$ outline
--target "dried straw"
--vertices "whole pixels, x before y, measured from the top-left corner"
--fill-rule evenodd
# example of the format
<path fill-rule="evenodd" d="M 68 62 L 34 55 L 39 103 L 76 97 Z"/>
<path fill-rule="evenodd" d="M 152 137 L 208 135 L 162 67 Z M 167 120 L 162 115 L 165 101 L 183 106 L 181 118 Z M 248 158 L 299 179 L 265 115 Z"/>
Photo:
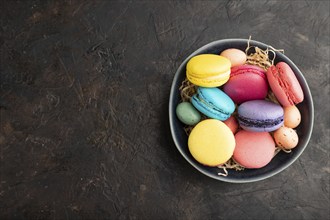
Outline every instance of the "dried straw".
<path fill-rule="evenodd" d="M 246 56 L 247 54 L 247 59 L 246 64 L 256 65 L 266 70 L 271 66 L 273 65 L 276 57 L 276 52 L 279 52 L 284 53 L 284 50 L 282 49 L 276 49 L 271 46 L 267 47 L 266 50 L 263 50 L 256 46 L 252 46 L 250 45 L 251 37 L 250 35 L 247 45 L 247 47 L 245 50 Z"/>

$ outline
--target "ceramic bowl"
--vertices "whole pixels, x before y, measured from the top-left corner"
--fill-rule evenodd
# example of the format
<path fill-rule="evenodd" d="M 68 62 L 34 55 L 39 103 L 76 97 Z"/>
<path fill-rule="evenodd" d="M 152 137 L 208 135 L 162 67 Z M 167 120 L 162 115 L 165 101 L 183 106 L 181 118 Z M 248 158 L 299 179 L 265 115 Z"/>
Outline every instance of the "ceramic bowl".
<path fill-rule="evenodd" d="M 218 54 L 222 51 L 229 48 L 236 48 L 245 51 L 248 41 L 247 39 L 225 39 L 212 42 L 198 49 L 185 59 L 176 71 L 171 88 L 169 103 L 169 115 L 171 134 L 178 151 L 182 154 L 183 158 L 189 162 L 192 166 L 205 175 L 220 181 L 235 183 L 242 183 L 260 181 L 275 175 L 279 173 L 287 168 L 296 161 L 306 148 L 311 137 L 314 119 L 314 110 L 312 96 L 309 87 L 303 74 L 298 68 L 290 59 L 280 52 L 276 52 L 275 64 L 278 62 L 283 61 L 287 63 L 293 70 L 304 92 L 304 101 L 298 104 L 297 106 L 301 113 L 301 123 L 296 129 L 299 139 L 298 145 L 293 149 L 291 153 L 279 152 L 272 160 L 269 164 L 262 168 L 256 169 L 245 169 L 241 171 L 236 171 L 232 169 L 228 169 L 228 176 L 221 176 L 217 174 L 223 171 L 216 167 L 208 167 L 201 164 L 196 161 L 189 152 L 187 143 L 188 137 L 184 130 L 184 126 L 178 119 L 175 112 L 177 106 L 180 102 L 180 93 L 179 88 L 186 75 L 186 65 L 190 58 L 199 54 L 211 53 L 212 54 Z M 268 47 L 268 45 L 254 40 L 250 40 L 250 46 L 256 46 L 264 50 Z"/>

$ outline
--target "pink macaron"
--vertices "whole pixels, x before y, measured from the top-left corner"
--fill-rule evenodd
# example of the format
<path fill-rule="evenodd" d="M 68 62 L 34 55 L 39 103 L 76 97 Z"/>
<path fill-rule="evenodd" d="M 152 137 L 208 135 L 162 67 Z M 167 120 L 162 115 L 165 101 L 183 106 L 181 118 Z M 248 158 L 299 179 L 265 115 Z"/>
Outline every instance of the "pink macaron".
<path fill-rule="evenodd" d="M 297 104 L 303 101 L 304 95 L 301 87 L 293 71 L 288 64 L 284 62 L 280 62 L 275 65 L 271 66 L 267 71 L 267 78 L 270 86 L 274 94 L 282 106 L 289 106 Z"/>
<path fill-rule="evenodd" d="M 267 132 L 251 132 L 243 130 L 237 132 L 235 136 L 236 145 L 233 156 L 234 160 L 243 166 L 247 168 L 260 168 L 266 166 L 270 162 L 274 155 L 275 149 L 275 143 L 271 135 Z"/>
<path fill-rule="evenodd" d="M 257 66 L 251 65 L 242 65 L 231 68 L 231 72 L 229 81 L 224 85 L 223 90 L 234 102 L 238 104 L 251 100 L 260 100 L 264 99 L 267 95 L 268 91 L 268 84 L 267 80 L 266 73 L 263 69 Z"/>

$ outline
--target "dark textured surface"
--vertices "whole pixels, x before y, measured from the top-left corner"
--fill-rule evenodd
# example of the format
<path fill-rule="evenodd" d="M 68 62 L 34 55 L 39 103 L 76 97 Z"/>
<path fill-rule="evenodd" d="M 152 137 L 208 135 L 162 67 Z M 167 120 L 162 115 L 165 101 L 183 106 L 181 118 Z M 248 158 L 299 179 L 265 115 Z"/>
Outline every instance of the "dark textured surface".
<path fill-rule="evenodd" d="M 329 159 L 329 113 L 329 34 L 329 1 L 228 1 L 74 1 L 2 1 L 1 7 L 0 51 L 1 55 L 0 108 L 1 114 L 0 129 L 0 219 L 235 219 L 329 219 L 329 176 L 330 172 Z M 170 134 L 168 119 L 168 98 L 174 73 L 186 56 L 206 43 L 223 38 L 248 38 L 249 34 L 254 39 L 285 50 L 285 54 L 300 68 L 308 82 L 313 95 L 315 108 L 315 127 L 309 146 L 297 161 L 285 171 L 264 181 L 248 184 L 230 184 L 214 180 L 201 174 L 187 163 L 176 149 Z"/>

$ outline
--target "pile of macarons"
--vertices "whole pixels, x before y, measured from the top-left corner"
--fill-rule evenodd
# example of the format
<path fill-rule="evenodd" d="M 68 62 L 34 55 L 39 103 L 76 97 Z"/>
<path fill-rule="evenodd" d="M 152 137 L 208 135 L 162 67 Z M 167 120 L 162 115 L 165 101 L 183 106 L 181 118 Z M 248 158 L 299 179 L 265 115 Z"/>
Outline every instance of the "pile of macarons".
<path fill-rule="evenodd" d="M 243 167 L 252 169 L 264 167 L 271 161 L 275 154 L 276 148 L 280 148 L 284 150 L 290 150 L 297 146 L 299 138 L 294 129 L 300 124 L 301 116 L 297 104 L 303 101 L 304 95 L 298 80 L 289 65 L 284 62 L 279 62 L 266 69 L 247 63 L 247 56 L 245 52 L 235 48 L 229 48 L 217 54 L 202 54 L 192 57 L 186 65 L 186 79 L 197 88 L 189 101 L 179 103 L 176 109 L 176 113 L 179 120 L 186 125 L 192 127 L 188 140 L 188 147 L 192 156 L 201 164 L 214 167 L 224 164 L 231 159 Z M 274 94 L 277 99 L 271 100 L 268 94 Z"/>

